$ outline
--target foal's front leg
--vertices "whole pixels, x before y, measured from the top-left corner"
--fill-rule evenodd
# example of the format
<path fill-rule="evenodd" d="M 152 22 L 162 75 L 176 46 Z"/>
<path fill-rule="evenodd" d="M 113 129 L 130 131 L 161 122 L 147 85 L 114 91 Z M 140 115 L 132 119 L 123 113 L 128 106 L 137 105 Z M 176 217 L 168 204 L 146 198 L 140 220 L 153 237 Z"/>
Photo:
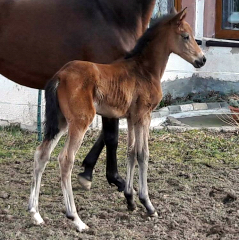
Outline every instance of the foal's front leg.
<path fill-rule="evenodd" d="M 134 202 L 134 192 L 133 185 L 134 173 L 136 162 L 136 158 L 135 139 L 134 126 L 131 120 L 132 119 L 127 119 L 128 127 L 128 141 L 127 158 L 128 162 L 127 163 L 127 170 L 126 183 L 124 193 L 125 196 L 127 201 L 128 209 L 132 211 L 136 209 L 136 206 Z"/>
<path fill-rule="evenodd" d="M 157 216 L 157 213 L 150 200 L 148 194 L 147 177 L 148 163 L 149 157 L 148 140 L 149 132 L 150 120 L 150 116 L 147 117 L 147 118 L 141 121 L 135 126 L 136 149 L 137 159 L 139 166 L 139 196 L 140 202 L 144 205 L 147 210 L 149 216 L 153 216 L 151 217 Z"/>

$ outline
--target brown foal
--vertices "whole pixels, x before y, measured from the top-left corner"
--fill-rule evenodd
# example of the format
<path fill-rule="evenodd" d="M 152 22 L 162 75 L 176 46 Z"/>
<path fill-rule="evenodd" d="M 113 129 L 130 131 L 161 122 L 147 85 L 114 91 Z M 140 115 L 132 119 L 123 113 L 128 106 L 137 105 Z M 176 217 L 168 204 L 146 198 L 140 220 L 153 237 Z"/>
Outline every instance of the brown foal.
<path fill-rule="evenodd" d="M 43 222 L 38 210 L 38 201 L 41 177 L 51 153 L 61 136 L 68 130 L 66 143 L 58 158 L 61 172 L 61 182 L 66 208 L 66 216 L 72 220 L 79 231 L 89 228 L 81 220 L 77 213 L 74 201 L 71 183 L 71 174 L 76 153 L 82 142 L 85 133 L 96 113 L 108 118 L 127 118 L 128 126 L 128 146 L 127 155 L 128 161 L 126 183 L 124 192 L 129 210 L 135 210 L 135 205 L 133 195 L 133 178 L 136 161 L 139 166 L 139 198 L 150 216 L 158 216 L 148 196 L 147 177 L 148 160 L 149 156 L 148 143 L 150 120 L 150 114 L 162 99 L 162 92 L 160 80 L 164 72 L 170 53 L 177 54 L 197 68 L 202 67 L 207 60 L 193 37 L 191 28 L 185 20 L 186 12 L 185 10 L 165 16 L 149 29 L 145 33 L 139 40 L 133 50 L 125 56 L 125 58 L 111 64 L 98 64 L 90 62 L 76 61 L 70 62 L 57 72 L 55 76 L 50 80 L 46 88 L 46 125 L 44 142 L 37 148 L 35 155 L 34 176 L 29 205 L 29 209 L 35 222 L 39 224 Z"/>

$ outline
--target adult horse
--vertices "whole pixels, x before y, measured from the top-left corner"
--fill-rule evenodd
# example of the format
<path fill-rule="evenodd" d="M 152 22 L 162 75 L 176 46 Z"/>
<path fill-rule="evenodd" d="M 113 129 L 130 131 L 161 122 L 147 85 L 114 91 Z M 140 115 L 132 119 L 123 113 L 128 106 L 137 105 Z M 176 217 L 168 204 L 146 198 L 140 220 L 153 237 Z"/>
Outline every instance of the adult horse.
<path fill-rule="evenodd" d="M 122 4 L 121 0 L 23 0 L 0 0 L 0 73 L 15 82 L 31 88 L 43 89 L 48 79 L 51 78 L 56 71 L 67 62 L 76 59 L 90 61 L 98 63 L 109 63 L 121 57 L 135 45 L 136 41 L 147 28 L 154 6 L 156 0 L 128 0 L 126 4 Z M 85 170 L 80 176 L 80 181 L 83 186 L 88 189 L 90 188 L 92 179 L 92 172 L 100 153 L 105 145 L 107 149 L 106 176 L 109 183 L 117 186 L 120 191 L 124 190 L 125 181 L 118 175 L 116 153 L 118 138 L 118 120 L 103 117 L 103 130 L 95 144 L 85 159 L 83 163 Z"/>

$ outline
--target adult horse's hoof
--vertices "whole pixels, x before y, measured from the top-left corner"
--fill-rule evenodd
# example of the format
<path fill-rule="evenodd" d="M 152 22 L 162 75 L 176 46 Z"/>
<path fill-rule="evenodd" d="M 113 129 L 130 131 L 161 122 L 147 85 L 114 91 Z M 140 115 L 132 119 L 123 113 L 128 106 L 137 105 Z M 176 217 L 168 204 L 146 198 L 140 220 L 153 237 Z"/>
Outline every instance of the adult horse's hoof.
<path fill-rule="evenodd" d="M 88 191 L 92 188 L 91 187 L 92 182 L 88 180 L 83 176 L 82 177 L 82 173 L 81 173 L 79 174 L 78 175 L 78 180 L 80 184 L 83 189 Z"/>

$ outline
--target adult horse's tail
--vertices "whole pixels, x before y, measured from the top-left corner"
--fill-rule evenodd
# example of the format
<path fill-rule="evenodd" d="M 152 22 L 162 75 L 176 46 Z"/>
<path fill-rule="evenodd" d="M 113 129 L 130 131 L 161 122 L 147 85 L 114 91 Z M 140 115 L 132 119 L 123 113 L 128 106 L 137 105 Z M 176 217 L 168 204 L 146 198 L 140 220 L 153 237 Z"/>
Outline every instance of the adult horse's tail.
<path fill-rule="evenodd" d="M 44 139 L 47 140 L 52 140 L 59 132 L 59 118 L 61 111 L 59 107 L 59 104 L 57 94 L 57 88 L 59 81 L 57 77 L 53 77 L 47 84 L 45 88 L 45 99 L 46 103 L 45 112 L 45 124 Z"/>

